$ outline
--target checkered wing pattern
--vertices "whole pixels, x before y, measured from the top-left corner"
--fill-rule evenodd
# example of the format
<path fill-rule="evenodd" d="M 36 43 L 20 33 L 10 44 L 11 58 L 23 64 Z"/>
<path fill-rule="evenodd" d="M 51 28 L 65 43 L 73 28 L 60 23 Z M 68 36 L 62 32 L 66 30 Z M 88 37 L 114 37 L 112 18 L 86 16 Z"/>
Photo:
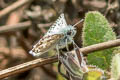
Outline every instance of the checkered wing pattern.
<path fill-rule="evenodd" d="M 56 35 L 52 35 L 41 38 L 37 44 L 33 46 L 33 48 L 29 53 L 33 55 L 34 56 L 39 56 L 46 52 L 52 48 L 54 48 L 57 43 L 62 37 L 64 35 L 58 34 L 54 34 Z"/>
<path fill-rule="evenodd" d="M 61 29 L 62 31 L 62 29 L 67 27 L 67 25 L 63 12 L 56 21 L 50 28 L 46 34 L 45 35 L 45 36 L 57 34 L 61 34 L 60 31 Z"/>

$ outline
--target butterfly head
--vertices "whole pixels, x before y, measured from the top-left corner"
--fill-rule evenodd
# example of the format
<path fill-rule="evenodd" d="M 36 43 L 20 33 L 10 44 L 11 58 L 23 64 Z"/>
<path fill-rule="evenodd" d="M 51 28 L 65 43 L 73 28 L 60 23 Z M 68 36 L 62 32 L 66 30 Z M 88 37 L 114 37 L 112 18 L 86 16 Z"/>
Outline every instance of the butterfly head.
<path fill-rule="evenodd" d="M 65 35 L 66 37 L 71 39 L 75 36 L 76 32 L 76 28 L 71 25 L 68 25 L 65 31 Z"/>
<path fill-rule="evenodd" d="M 75 26 L 83 21 L 84 19 L 81 20 L 76 23 L 77 24 L 71 25 L 67 25 L 66 29 L 65 30 L 65 35 L 70 39 L 71 39 L 75 36 L 76 32 L 76 30 Z"/>

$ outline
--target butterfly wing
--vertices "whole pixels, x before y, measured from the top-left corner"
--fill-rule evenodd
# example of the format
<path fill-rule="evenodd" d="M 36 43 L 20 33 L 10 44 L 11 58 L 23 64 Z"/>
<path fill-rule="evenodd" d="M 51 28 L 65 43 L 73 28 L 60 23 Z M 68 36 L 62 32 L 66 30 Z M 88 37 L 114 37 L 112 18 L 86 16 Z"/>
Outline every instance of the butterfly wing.
<path fill-rule="evenodd" d="M 60 34 L 60 30 L 66 27 L 67 25 L 63 12 L 58 18 L 54 24 L 53 24 L 45 35 L 45 36 L 50 35 L 56 34 Z"/>
<path fill-rule="evenodd" d="M 46 52 L 53 47 L 54 47 L 55 44 L 62 38 L 63 38 L 64 35 L 61 33 L 60 34 L 60 30 L 66 27 L 67 25 L 63 12 L 56 21 L 50 28 L 47 33 L 43 36 L 43 38 L 39 40 L 39 41 L 35 46 L 34 44 L 33 48 L 29 53 L 33 55 L 34 56 L 39 56 L 44 53 Z"/>
<path fill-rule="evenodd" d="M 50 49 L 54 47 L 55 45 L 63 36 L 62 34 L 56 34 L 54 35 L 50 35 L 49 37 L 49 35 L 45 37 L 41 38 L 37 44 L 33 46 L 33 48 L 29 53 L 33 55 L 34 56 L 39 56 L 46 52 Z"/>

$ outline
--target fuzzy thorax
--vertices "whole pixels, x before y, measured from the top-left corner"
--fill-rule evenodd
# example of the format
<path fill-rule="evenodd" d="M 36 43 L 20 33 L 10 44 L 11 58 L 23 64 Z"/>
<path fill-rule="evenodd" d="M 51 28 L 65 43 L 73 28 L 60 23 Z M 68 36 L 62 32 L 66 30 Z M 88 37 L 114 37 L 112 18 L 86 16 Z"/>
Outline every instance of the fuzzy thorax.
<path fill-rule="evenodd" d="M 70 25 L 69 24 L 66 28 L 62 29 L 59 31 L 60 33 L 64 34 L 64 37 L 60 40 L 58 44 L 59 48 L 64 48 L 66 45 L 66 43 L 69 44 L 73 42 L 73 37 L 75 36 L 76 32 L 76 28 L 74 26 Z"/>

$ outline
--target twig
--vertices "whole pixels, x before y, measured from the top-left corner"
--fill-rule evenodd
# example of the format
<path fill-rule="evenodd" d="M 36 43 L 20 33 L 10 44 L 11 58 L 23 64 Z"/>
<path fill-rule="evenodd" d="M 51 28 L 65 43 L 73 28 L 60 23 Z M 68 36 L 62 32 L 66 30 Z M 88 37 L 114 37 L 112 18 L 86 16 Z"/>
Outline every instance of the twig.
<path fill-rule="evenodd" d="M 57 57 L 53 57 L 55 58 L 41 59 L 41 58 L 31 61 L 18 65 L 4 70 L 0 71 L 0 79 L 3 78 L 7 77 L 11 75 L 15 75 L 15 74 L 23 72 L 36 67 L 47 64 L 54 62 L 58 61 L 57 60 Z"/>
<path fill-rule="evenodd" d="M 0 33 L 10 32 L 11 31 L 15 31 L 28 28 L 29 27 L 32 25 L 30 21 L 25 21 L 27 22 L 24 22 L 16 24 L 10 25 L 0 26 Z"/>
<path fill-rule="evenodd" d="M 10 76 L 16 74 L 20 73 L 33 68 L 44 65 L 52 63 L 57 61 L 57 57 L 52 57 L 54 58 L 42 59 L 40 58 L 35 60 L 24 63 L 10 68 L 0 71 L 0 79 Z M 96 51 L 105 49 L 115 47 L 120 46 L 120 39 L 116 39 L 118 40 L 114 40 L 110 41 L 97 44 L 82 48 L 80 48 L 81 52 L 85 54 L 86 54 Z"/>
<path fill-rule="evenodd" d="M 92 52 L 93 52 L 106 49 L 118 46 L 120 46 L 120 39 L 115 39 L 117 40 L 113 40 L 106 42 L 96 44 L 86 47 L 80 49 L 80 50 L 84 55 L 89 53 Z"/>
<path fill-rule="evenodd" d="M 0 11 L 0 18 L 1 18 L 6 15 L 12 12 L 26 4 L 31 2 L 32 1 L 34 0 L 18 0 L 18 1 L 14 3 L 8 7 Z"/>
<path fill-rule="evenodd" d="M 45 27 L 49 26 L 53 24 L 53 22 L 49 23 L 43 24 L 38 24 L 38 27 L 40 27 L 38 28 Z"/>
<path fill-rule="evenodd" d="M 15 24 L 10 25 L 0 26 L 0 34 L 13 31 L 22 30 L 28 28 L 32 26 L 32 23 L 29 21 L 25 21 L 27 22 L 23 22 Z M 38 25 L 39 29 L 41 27 L 47 27 L 51 25 L 53 23 L 49 23 L 43 24 L 42 23 L 38 24 L 39 26 Z"/>

